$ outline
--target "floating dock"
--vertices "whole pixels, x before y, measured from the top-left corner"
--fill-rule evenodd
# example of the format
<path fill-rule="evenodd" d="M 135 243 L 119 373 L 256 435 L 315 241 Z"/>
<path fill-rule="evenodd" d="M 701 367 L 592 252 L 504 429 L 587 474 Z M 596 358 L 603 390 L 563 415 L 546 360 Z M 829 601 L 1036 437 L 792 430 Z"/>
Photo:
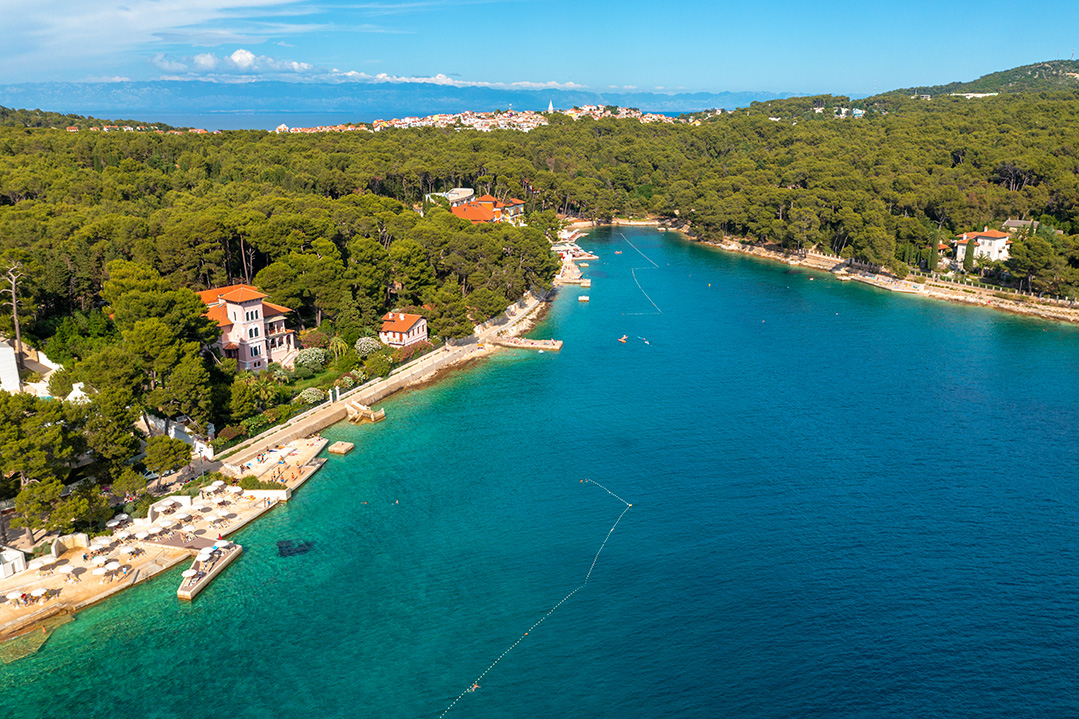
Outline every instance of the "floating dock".
<path fill-rule="evenodd" d="M 587 295 L 581 295 L 577 298 L 579 302 L 589 302 L 591 298 Z"/>
<path fill-rule="evenodd" d="M 580 286 L 583 288 L 590 288 L 591 286 L 591 280 L 589 279 L 584 279 L 580 280 Z"/>
<path fill-rule="evenodd" d="M 348 454 L 354 447 L 353 443 L 342 441 L 337 441 L 330 446 L 328 450 L 329 453 L 342 456 Z"/>
<path fill-rule="evenodd" d="M 498 338 L 491 341 L 492 343 L 500 346 L 509 348 L 551 351 L 559 351 L 564 343 L 560 340 L 548 339 L 550 340 L 538 340 L 518 338 Z"/>

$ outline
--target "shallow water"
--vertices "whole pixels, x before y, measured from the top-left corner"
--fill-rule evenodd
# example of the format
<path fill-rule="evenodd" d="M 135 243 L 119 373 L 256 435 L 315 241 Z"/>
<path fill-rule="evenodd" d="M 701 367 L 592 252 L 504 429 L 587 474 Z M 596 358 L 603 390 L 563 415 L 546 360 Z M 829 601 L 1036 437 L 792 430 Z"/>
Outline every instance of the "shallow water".
<path fill-rule="evenodd" d="M 1079 636 L 1076 504 L 1079 332 L 1071 327 L 886 292 L 700 247 L 648 229 L 598 230 L 582 243 L 602 257 L 584 272 L 595 279 L 586 305 L 568 288 L 532 336 L 564 339 L 561 353 L 506 352 L 424 389 L 386 401 L 388 420 L 376 426 L 330 428 L 325 436 L 358 445 L 346 458 L 333 458 L 293 499 L 235 537 L 245 554 L 191 605 L 177 601 L 178 569 L 83 613 L 56 633 L 40 653 L 0 669 L 0 716 L 159 717 L 437 717 L 495 660 L 583 579 L 623 504 L 583 478 L 598 481 L 633 505 L 603 548 L 589 582 L 533 630 L 445 715 L 449 717 L 756 717 L 1065 716 L 1079 713 L 1073 666 Z M 314 542 L 306 554 L 280 557 L 278 541 Z"/>

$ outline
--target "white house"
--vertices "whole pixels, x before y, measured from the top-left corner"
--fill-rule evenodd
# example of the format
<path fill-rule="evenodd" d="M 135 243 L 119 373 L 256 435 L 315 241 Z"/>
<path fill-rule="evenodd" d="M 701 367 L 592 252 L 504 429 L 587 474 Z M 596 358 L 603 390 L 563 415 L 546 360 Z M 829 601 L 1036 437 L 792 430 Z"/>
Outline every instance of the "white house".
<path fill-rule="evenodd" d="M 379 339 L 385 344 L 392 347 L 402 347 L 427 340 L 428 336 L 426 319 L 419 315 L 396 312 L 388 312 L 382 319 L 382 324 L 379 334 Z"/>
<path fill-rule="evenodd" d="M 994 261 L 1006 261 L 1009 257 L 1009 247 L 1012 242 L 1008 233 L 995 230 L 989 230 L 987 226 L 983 231 L 963 233 L 957 237 L 955 258 L 958 263 L 962 263 L 964 259 L 968 245 L 972 241 L 976 243 L 975 258 L 984 257 Z"/>

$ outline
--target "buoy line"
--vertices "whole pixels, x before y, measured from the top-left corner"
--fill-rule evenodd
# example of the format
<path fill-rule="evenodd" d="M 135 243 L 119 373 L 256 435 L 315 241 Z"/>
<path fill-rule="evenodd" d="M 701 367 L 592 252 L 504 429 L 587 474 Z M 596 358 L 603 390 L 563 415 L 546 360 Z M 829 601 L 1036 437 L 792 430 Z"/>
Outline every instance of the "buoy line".
<path fill-rule="evenodd" d="M 439 716 L 440 719 L 446 715 L 465 695 L 471 693 L 480 688 L 479 682 L 508 654 L 563 604 L 587 585 L 600 555 L 615 529 L 632 505 L 601 484 L 589 479 L 582 479 L 582 483 L 594 484 L 625 505 L 622 511 L 609 530 L 594 557 L 583 582 L 571 591 L 559 601 L 537 621 L 533 624 L 492 662 L 474 681 L 453 700 Z"/>
<path fill-rule="evenodd" d="M 631 274 L 640 291 L 652 305 L 656 311 L 655 313 L 623 313 L 623 315 L 640 315 L 663 314 L 662 310 L 658 306 L 644 290 L 635 274 L 635 269 L 656 269 L 660 266 L 652 260 L 630 241 L 623 233 L 619 232 L 621 238 L 650 263 L 652 267 L 631 268 Z"/>

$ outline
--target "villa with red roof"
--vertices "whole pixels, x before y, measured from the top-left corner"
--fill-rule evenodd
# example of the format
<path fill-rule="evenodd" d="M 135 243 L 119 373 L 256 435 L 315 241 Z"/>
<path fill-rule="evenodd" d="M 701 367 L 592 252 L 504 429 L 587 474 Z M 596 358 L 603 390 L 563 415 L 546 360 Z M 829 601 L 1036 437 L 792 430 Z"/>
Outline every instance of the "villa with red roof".
<path fill-rule="evenodd" d="M 955 259 L 959 263 L 963 262 L 969 243 L 973 241 L 975 245 L 975 258 L 984 257 L 994 261 L 1006 261 L 1009 257 L 1009 247 L 1012 243 L 1009 233 L 989 229 L 985 227 L 984 231 L 963 233 L 957 237 Z"/>
<path fill-rule="evenodd" d="M 293 331 L 285 328 L 284 317 L 291 309 L 265 301 L 267 296 L 251 285 L 238 284 L 225 287 L 209 289 L 198 293 L 208 308 L 206 316 L 218 323 L 222 332 L 218 345 L 225 357 L 237 359 L 239 370 L 262 371 L 271 362 L 287 363 L 297 350 Z"/>
<path fill-rule="evenodd" d="M 427 340 L 428 336 L 426 319 L 419 315 L 396 312 L 390 312 L 382 317 L 382 325 L 379 332 L 379 339 L 385 344 L 392 347 L 404 347 L 418 342 Z"/>
<path fill-rule="evenodd" d="M 506 222 L 519 225 L 523 222 L 524 208 L 524 201 L 514 198 L 509 198 L 505 203 L 488 194 L 486 194 L 474 200 L 450 208 L 454 215 L 472 221 L 474 225 L 483 222 Z"/>

